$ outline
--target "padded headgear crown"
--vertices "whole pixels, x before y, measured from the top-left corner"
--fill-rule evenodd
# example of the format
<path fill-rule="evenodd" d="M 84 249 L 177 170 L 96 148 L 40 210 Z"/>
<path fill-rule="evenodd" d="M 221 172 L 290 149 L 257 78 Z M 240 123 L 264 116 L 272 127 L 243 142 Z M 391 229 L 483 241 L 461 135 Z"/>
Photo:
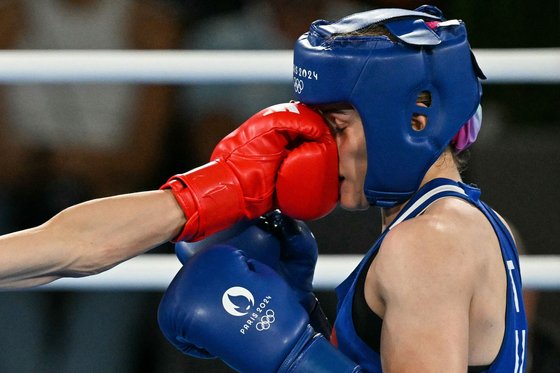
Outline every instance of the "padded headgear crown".
<path fill-rule="evenodd" d="M 462 20 L 445 21 L 440 9 L 430 6 L 424 6 L 413 11 L 401 9 L 381 9 L 355 14 L 333 23 L 322 20 L 313 23 L 309 32 L 300 37 L 294 48 L 294 88 L 297 100 L 309 105 L 343 102 L 350 102 L 360 115 L 364 128 L 368 158 L 368 165 L 364 188 L 365 194 L 370 204 L 382 207 L 392 207 L 407 200 L 417 191 L 426 172 L 442 153 L 453 137 L 477 110 L 482 92 L 479 78 L 485 79 L 468 45 L 466 28 Z M 377 24 L 382 24 L 397 38 L 395 43 L 385 36 L 371 35 L 344 35 Z M 414 112 L 427 116 L 429 121 L 423 130 L 415 131 L 410 124 Z M 431 93 L 431 103 L 429 107 L 418 106 L 416 100 L 423 90 Z M 430 27 L 426 22 L 438 22 L 437 26 Z"/>

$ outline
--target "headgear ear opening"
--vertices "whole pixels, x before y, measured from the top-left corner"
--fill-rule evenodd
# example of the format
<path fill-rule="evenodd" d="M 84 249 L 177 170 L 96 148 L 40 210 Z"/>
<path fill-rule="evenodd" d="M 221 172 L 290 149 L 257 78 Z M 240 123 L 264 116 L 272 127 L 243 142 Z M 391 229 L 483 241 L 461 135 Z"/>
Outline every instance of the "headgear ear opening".
<path fill-rule="evenodd" d="M 349 101 L 359 113 L 363 123 L 368 155 L 368 166 L 364 188 L 365 194 L 370 204 L 382 207 L 391 207 L 406 201 L 417 191 L 426 172 L 442 153 L 459 130 L 476 112 L 482 92 L 479 78 L 485 78 L 471 52 L 464 23 L 458 20 L 446 21 L 438 8 L 424 6 L 414 11 L 399 9 L 381 9 L 355 14 L 333 23 L 318 20 L 312 24 L 310 30 L 297 41 L 294 51 L 294 88 L 297 82 L 296 98 L 305 104 L 312 105 Z M 393 41 L 385 36 L 359 34 L 360 30 L 376 24 L 383 25 L 399 40 Z M 419 132 L 410 124 L 414 114 L 426 116 L 429 123 Z M 429 92 L 430 100 L 429 105 L 419 106 L 416 101 L 423 92 Z"/>

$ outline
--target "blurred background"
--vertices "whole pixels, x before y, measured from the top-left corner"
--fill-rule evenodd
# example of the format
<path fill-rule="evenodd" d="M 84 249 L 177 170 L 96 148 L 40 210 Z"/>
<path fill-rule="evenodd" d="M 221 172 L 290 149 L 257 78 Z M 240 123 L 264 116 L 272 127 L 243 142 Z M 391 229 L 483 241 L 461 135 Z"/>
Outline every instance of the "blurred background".
<path fill-rule="evenodd" d="M 253 114 L 266 106 L 293 99 L 291 84 L 163 85 L 105 84 L 0 85 L 0 234 L 37 226 L 68 206 L 93 198 L 158 188 L 172 174 L 186 171 L 207 162 L 216 143 Z M 0 49 L 202 49 L 287 50 L 315 19 L 335 20 L 354 12 L 383 7 L 415 8 L 425 1 L 407 0 L 204 0 L 0 0 Z M 188 357 L 175 349 L 158 330 L 156 315 L 161 292 L 103 292 L 24 291 L 0 293 L 0 373 L 43 372 L 232 372 L 218 360 L 204 361 Z M 560 220 L 560 202 L 556 191 L 560 166 L 560 86 L 555 84 L 523 85 L 484 85 L 482 130 L 472 150 L 465 181 L 475 183 L 483 190 L 482 199 L 512 223 L 527 255 L 560 254 L 555 226 Z M 448 19 L 459 18 L 466 22 L 472 48 L 537 48 L 560 47 L 560 5 L 558 0 L 525 1 L 519 0 L 434 0 Z M 308 223 L 317 238 L 321 254 L 365 254 L 380 232 L 380 217 L 377 209 L 350 213 L 337 208 L 328 217 Z M 533 335 L 529 372 L 560 372 L 560 297 L 558 292 L 526 293 Z M 317 294 L 332 322 L 335 318 L 336 295 L 326 291 Z M 173 246 L 166 244 L 152 251 L 158 253 L 173 253 Z"/>

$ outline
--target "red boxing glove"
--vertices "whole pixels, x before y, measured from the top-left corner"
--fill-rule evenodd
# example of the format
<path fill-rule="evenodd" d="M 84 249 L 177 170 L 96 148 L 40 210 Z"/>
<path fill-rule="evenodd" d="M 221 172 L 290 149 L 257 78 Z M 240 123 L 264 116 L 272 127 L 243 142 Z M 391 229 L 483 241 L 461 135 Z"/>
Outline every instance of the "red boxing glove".
<path fill-rule="evenodd" d="M 177 240 L 192 241 L 200 239 L 227 228 L 243 218 L 253 219 L 279 206 L 287 215 L 306 220 L 319 218 L 332 210 L 338 199 L 338 167 L 336 145 L 327 126 L 319 114 L 299 103 L 287 103 L 273 106 L 263 110 L 252 117 L 218 144 L 212 155 L 210 163 L 186 173 L 172 177 L 162 188 L 171 188 L 189 220 Z M 275 195 L 278 174 L 279 194 Z"/>

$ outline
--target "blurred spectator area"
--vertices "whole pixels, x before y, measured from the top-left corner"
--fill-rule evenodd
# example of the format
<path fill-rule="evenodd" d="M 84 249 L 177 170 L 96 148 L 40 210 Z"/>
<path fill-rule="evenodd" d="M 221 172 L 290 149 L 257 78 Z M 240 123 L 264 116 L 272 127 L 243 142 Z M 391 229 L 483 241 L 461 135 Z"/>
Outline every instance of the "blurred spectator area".
<path fill-rule="evenodd" d="M 0 183 L 4 195 L 9 195 L 13 203 L 12 210 L 15 218 L 26 205 L 30 205 L 24 215 L 8 229 L 12 230 L 41 223 L 65 207 L 88 199 L 156 187 L 153 179 L 165 158 L 165 140 L 171 129 L 175 87 L 158 85 L 101 84 L 44 84 L 0 86 L 0 146 L 3 152 L 0 163 L 3 173 Z M 4 49 L 171 49 L 179 47 L 185 28 L 179 13 L 169 2 L 122 0 L 4 0 L 0 6 L 0 46 Z M 31 182 L 35 188 L 27 188 Z"/>
<path fill-rule="evenodd" d="M 183 171 L 185 160 L 172 154 L 176 149 L 169 137 L 177 138 L 174 111 L 176 85 L 96 84 L 35 84 L 0 86 L 0 171 L 0 232 L 4 233 L 39 225 L 66 207 L 94 198 L 157 188 L 173 173 Z M 159 333 L 155 320 L 160 294 L 146 293 L 75 293 L 9 292 L 0 294 L 0 371 L 8 373 L 25 372 L 127 372 L 150 371 L 150 359 L 142 355 L 144 347 L 151 351 Z M 5 0 L 0 3 L 0 48 L 5 49 L 59 50 L 68 49 L 177 49 L 184 37 L 183 7 L 170 1 L 112 0 Z"/>
<path fill-rule="evenodd" d="M 342 0 L 255 0 L 245 2 L 235 11 L 210 17 L 195 24 L 184 41 L 184 48 L 191 50 L 223 50 L 227 49 L 246 50 L 282 50 L 291 49 L 300 35 L 309 30 L 310 23 L 318 19 L 337 19 L 348 14 L 365 9 L 365 5 Z M 199 165 L 207 162 L 216 144 L 224 137 L 255 113 L 268 106 L 293 99 L 293 89 L 290 84 L 254 83 L 250 84 L 219 84 L 186 86 L 180 93 L 178 106 L 184 122 L 189 123 L 189 147 L 192 159 Z"/>

